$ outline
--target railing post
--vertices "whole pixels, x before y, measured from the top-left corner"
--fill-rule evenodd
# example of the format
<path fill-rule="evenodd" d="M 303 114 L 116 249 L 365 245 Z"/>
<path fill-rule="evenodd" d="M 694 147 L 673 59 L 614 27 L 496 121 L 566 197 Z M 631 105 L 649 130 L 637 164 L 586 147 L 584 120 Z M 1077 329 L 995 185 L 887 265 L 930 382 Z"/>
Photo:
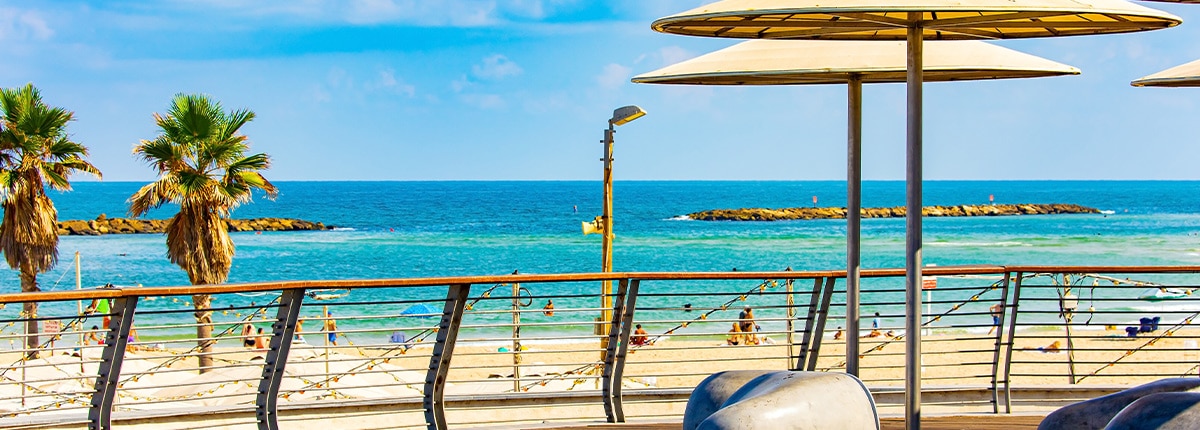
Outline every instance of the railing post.
<path fill-rule="evenodd" d="M 1004 332 L 1003 323 L 1008 315 L 1007 313 L 1010 278 L 1011 273 L 1005 271 L 1003 280 L 1001 284 L 1002 291 L 1000 301 L 1000 314 L 999 319 L 995 324 L 996 333 L 994 349 L 992 376 L 992 393 L 993 413 L 999 413 L 999 388 L 998 384 L 1000 368 L 999 366 Z"/>
<path fill-rule="evenodd" d="M 819 303 L 823 278 L 816 278 L 811 295 L 803 334 L 801 342 L 801 349 L 795 365 L 792 370 L 803 370 L 806 368 L 813 327 L 816 319 L 817 307 Z"/>
<path fill-rule="evenodd" d="M 1004 366 L 1004 379 L 1005 401 L 1006 413 L 1011 413 L 1011 375 L 1012 359 L 1016 330 L 1017 320 L 1019 316 L 1019 309 L 1021 289 L 1023 277 L 1023 272 L 1017 272 L 1013 286 L 1013 297 L 1011 305 L 1011 316 L 1009 319 L 1009 327 L 1006 348 L 1006 356 Z"/>
<path fill-rule="evenodd" d="M 836 278 L 830 276 L 826 281 L 817 315 L 816 324 L 812 338 L 811 345 L 809 349 L 807 371 L 815 371 L 819 356 L 820 349 L 827 320 Z"/>
<path fill-rule="evenodd" d="M 512 337 L 513 369 L 513 389 L 515 393 L 520 392 L 521 380 L 520 366 L 522 362 L 522 355 L 521 357 L 522 346 L 520 341 L 521 331 L 521 314 L 520 295 L 521 287 L 519 283 L 512 283 Z"/>
<path fill-rule="evenodd" d="M 118 297 L 110 308 L 112 315 L 109 324 L 101 361 L 98 366 L 98 372 L 88 416 L 89 420 L 89 430 L 110 430 L 112 409 L 117 393 L 122 364 L 134 318 L 138 297 Z"/>
<path fill-rule="evenodd" d="M 305 289 L 299 288 L 282 291 L 280 298 L 276 321 L 272 325 L 272 335 L 264 364 L 262 377 L 259 383 L 256 401 L 256 416 L 258 421 L 257 425 L 259 430 L 279 430 L 277 411 L 277 402 L 280 387 L 285 374 L 285 368 L 304 296 Z"/>
<path fill-rule="evenodd" d="M 446 422 L 444 401 L 444 390 L 453 352 L 465 309 L 470 290 L 470 284 L 450 285 L 440 323 L 423 391 L 424 395 L 423 406 L 428 430 L 444 430 L 448 428 Z"/>
<path fill-rule="evenodd" d="M 1074 351 L 1074 345 L 1071 328 L 1074 314 L 1074 309 L 1069 310 L 1064 307 L 1064 303 L 1070 293 L 1071 285 L 1069 279 L 1069 274 L 1063 272 L 1063 285 L 1065 294 L 1059 297 L 1059 310 L 1064 322 L 1066 338 L 1066 349 L 1068 364 L 1068 375 L 1071 385 L 1077 384 L 1078 380 L 1076 374 L 1076 369 Z"/>
<path fill-rule="evenodd" d="M 607 421 L 611 423 L 623 423 L 624 419 L 621 394 L 623 372 L 628 350 L 628 344 L 632 330 L 632 322 L 636 304 L 637 292 L 641 281 L 624 279 L 620 281 L 613 313 L 613 320 L 609 332 L 609 340 L 602 375 L 603 398 Z"/>
<path fill-rule="evenodd" d="M 785 284 L 786 294 L 786 322 L 785 324 L 788 360 L 795 356 L 794 346 L 795 338 L 794 334 L 795 326 L 794 320 L 795 318 L 795 306 L 793 294 L 793 279 L 788 279 Z"/>

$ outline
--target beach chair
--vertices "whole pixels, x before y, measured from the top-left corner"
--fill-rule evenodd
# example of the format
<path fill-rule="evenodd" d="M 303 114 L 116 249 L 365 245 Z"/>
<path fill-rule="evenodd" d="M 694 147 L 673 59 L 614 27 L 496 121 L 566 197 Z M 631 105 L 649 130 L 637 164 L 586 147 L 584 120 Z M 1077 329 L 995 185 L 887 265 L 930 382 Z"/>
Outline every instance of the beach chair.
<path fill-rule="evenodd" d="M 1138 333 L 1139 333 L 1140 329 L 1139 327 L 1132 326 L 1128 326 L 1125 328 L 1126 334 L 1127 332 L 1127 337 L 1137 337 Z"/>
<path fill-rule="evenodd" d="M 1156 329 L 1156 325 L 1153 319 L 1148 317 L 1143 317 L 1139 319 L 1139 332 L 1144 333 L 1148 333 L 1152 332 Z"/>

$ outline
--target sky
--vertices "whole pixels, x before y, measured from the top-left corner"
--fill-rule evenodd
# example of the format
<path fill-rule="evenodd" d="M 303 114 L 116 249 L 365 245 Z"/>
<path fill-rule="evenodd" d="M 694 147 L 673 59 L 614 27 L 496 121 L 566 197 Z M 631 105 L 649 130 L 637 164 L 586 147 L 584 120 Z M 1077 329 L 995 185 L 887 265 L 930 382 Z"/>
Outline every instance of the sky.
<path fill-rule="evenodd" d="M 74 111 L 72 138 L 90 148 L 90 159 L 109 181 L 150 181 L 153 170 L 130 155 L 135 143 L 157 136 L 152 114 L 165 111 L 175 93 L 204 93 L 231 109 L 251 109 L 258 118 L 243 128 L 254 150 L 271 155 L 270 180 L 599 180 L 603 131 L 614 108 L 637 103 L 649 115 L 617 129 L 615 180 L 845 180 L 845 88 L 841 86 L 761 87 L 687 87 L 632 84 L 630 77 L 731 45 L 740 41 L 661 34 L 650 30 L 652 20 L 705 4 L 705 0 L 169 0 L 40 1 L 0 0 L 0 87 L 15 87 L 33 82 L 48 103 Z M 930 180 L 1118 179 L 1199 180 L 1200 89 L 1133 88 L 1129 81 L 1200 57 L 1200 25 L 1200 6 L 1142 2 L 1184 18 L 1183 26 L 1134 34 L 1001 41 L 995 43 L 1081 68 L 1081 76 L 982 82 L 933 83 L 925 86 L 925 179 Z M 868 180 L 904 180 L 905 93 L 903 84 L 884 84 L 864 89 L 864 177 Z"/>

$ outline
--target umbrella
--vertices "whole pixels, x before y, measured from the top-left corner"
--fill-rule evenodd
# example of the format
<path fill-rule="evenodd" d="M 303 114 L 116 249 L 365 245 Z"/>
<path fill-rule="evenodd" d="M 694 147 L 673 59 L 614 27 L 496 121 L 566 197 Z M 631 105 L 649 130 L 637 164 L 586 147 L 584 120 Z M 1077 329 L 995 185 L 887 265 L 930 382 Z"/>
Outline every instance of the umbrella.
<path fill-rule="evenodd" d="M 1200 60 L 1196 60 L 1185 64 L 1174 67 L 1143 77 L 1132 82 L 1131 85 L 1139 87 L 1147 87 L 1151 86 L 1160 87 L 1193 87 L 1200 86 Z"/>
<path fill-rule="evenodd" d="M 906 299 L 906 331 L 905 420 L 910 429 L 920 429 L 920 320 L 922 172 L 922 96 L 924 39 L 995 39 L 1063 36 L 1131 32 L 1173 27 L 1182 21 L 1173 15 L 1121 0 L 845 0 L 834 2 L 815 0 L 725 0 L 656 20 L 651 27 L 660 32 L 699 36 L 760 39 L 907 40 L 908 117 L 907 134 Z"/>
<path fill-rule="evenodd" d="M 419 303 L 403 310 L 398 314 L 401 316 L 410 316 L 426 318 L 442 316 L 443 311 L 423 303 Z"/>
<path fill-rule="evenodd" d="M 903 82 L 906 77 L 905 45 L 898 41 L 815 41 L 793 40 L 752 40 L 632 78 L 635 83 L 715 85 L 773 85 L 848 84 L 848 124 L 847 281 L 847 334 L 846 365 L 848 373 L 858 375 L 860 234 L 861 185 L 861 83 Z M 1080 73 L 1076 68 L 980 41 L 942 41 L 928 43 L 925 55 L 925 81 L 973 80 L 1053 76 Z"/>

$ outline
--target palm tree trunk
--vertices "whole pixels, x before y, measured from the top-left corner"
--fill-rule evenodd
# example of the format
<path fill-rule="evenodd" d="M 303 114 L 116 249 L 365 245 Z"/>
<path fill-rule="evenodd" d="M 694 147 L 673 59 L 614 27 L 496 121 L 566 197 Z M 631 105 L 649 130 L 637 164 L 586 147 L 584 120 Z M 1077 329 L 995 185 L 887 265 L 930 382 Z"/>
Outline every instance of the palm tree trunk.
<path fill-rule="evenodd" d="M 200 353 L 198 357 L 200 373 L 206 373 L 213 367 L 213 359 L 211 353 L 215 342 L 212 338 L 212 312 L 211 308 L 212 296 L 205 294 L 193 295 L 193 303 L 196 310 L 194 314 L 197 322 L 197 333 L 198 347 Z"/>
<path fill-rule="evenodd" d="M 40 345 L 39 333 L 40 329 L 39 324 L 35 319 L 37 316 L 38 303 L 33 301 L 23 303 L 23 315 L 28 319 L 25 324 L 26 334 L 25 348 L 27 349 L 27 356 L 32 359 L 38 357 L 39 353 L 38 349 Z M 19 276 L 21 283 L 22 292 L 35 292 L 40 291 L 36 282 L 36 273 L 23 271 Z"/>

